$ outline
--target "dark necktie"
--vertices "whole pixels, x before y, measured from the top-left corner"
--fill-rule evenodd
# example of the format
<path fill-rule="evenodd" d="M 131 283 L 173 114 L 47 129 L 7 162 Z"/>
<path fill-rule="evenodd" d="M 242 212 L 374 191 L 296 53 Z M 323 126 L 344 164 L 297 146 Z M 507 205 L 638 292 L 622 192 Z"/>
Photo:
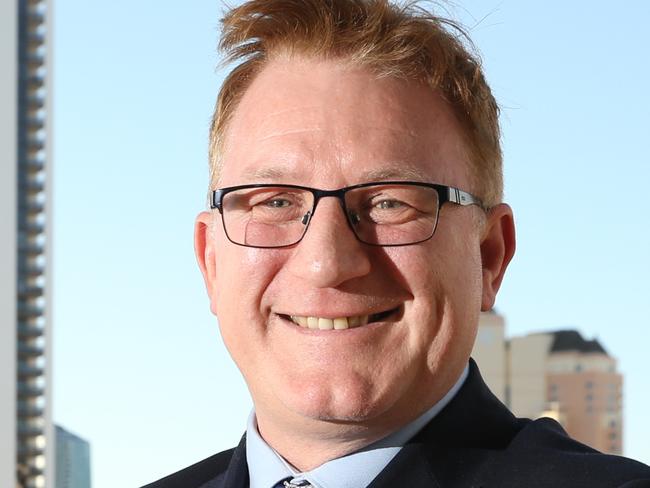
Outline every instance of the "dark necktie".
<path fill-rule="evenodd" d="M 307 480 L 303 480 L 296 482 L 290 481 L 294 478 L 288 478 L 277 483 L 274 488 L 314 488 Z"/>

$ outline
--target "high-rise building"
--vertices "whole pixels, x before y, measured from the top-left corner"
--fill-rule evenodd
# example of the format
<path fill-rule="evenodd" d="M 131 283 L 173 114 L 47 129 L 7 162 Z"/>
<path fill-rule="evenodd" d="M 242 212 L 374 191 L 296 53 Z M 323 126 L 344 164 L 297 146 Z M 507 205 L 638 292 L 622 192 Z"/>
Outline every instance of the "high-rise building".
<path fill-rule="evenodd" d="M 549 402 L 557 404 L 564 419 L 563 425 L 571 436 L 601 451 L 616 454 L 622 454 L 623 415 L 622 410 L 622 376 L 617 371 L 616 362 L 597 340 L 585 340 L 578 332 L 571 330 L 553 332 L 553 341 L 550 348 L 547 364 L 547 387 L 546 396 Z"/>
<path fill-rule="evenodd" d="M 615 358 L 611 357 L 597 340 L 586 340 L 576 330 L 564 330 L 531 334 L 505 340 L 503 332 L 503 319 L 494 313 L 482 314 L 478 335 L 473 354 L 488 385 L 517 416 L 533 418 L 547 416 L 558 420 L 572 437 L 603 452 L 622 455 L 623 416 L 622 411 L 622 377 L 617 371 Z"/>
<path fill-rule="evenodd" d="M 48 164 L 51 160 L 50 116 L 51 112 L 51 6 L 48 0 L 5 0 L 0 3 L 0 129 L 0 396 L 0 487 L 52 487 L 54 463 L 50 461 L 54 446 L 50 416 L 50 302 L 51 295 L 49 283 L 51 193 Z"/>
<path fill-rule="evenodd" d="M 90 446 L 87 441 L 68 431 L 57 425 L 55 426 L 56 434 L 56 488 L 91 488 L 90 463 Z"/>
<path fill-rule="evenodd" d="M 486 383 L 490 389 L 504 404 L 508 404 L 507 395 L 507 375 L 506 373 L 507 363 L 505 333 L 505 321 L 503 317 L 494 311 L 485 313 L 481 313 L 480 324 L 472 356 L 480 366 L 481 373 Z"/>

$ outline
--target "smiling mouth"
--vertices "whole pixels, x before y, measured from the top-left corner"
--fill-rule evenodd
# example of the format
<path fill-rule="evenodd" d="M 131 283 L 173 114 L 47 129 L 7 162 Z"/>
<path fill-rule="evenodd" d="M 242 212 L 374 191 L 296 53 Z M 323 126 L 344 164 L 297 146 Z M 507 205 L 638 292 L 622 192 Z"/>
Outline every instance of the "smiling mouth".
<path fill-rule="evenodd" d="M 282 314 L 281 317 L 303 328 L 326 330 L 344 330 L 363 326 L 377 322 L 384 321 L 397 313 L 401 307 L 395 307 L 395 308 L 385 311 L 369 315 L 350 316 L 346 317 L 329 318 L 306 316 L 286 315 Z"/>

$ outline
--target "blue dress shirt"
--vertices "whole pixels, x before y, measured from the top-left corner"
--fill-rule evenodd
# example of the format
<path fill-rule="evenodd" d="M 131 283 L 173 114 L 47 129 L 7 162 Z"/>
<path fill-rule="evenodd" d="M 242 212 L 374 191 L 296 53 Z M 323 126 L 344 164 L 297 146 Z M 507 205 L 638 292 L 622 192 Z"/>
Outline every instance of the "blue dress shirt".
<path fill-rule="evenodd" d="M 254 410 L 250 413 L 246 433 L 246 453 L 251 488 L 272 488 L 285 479 L 290 478 L 295 484 L 305 479 L 316 488 L 360 488 L 368 486 L 373 480 L 398 453 L 405 444 L 412 438 L 448 404 L 460 389 L 468 375 L 469 367 L 467 366 L 456 383 L 441 400 L 419 417 L 395 432 L 354 453 L 326 462 L 310 471 L 302 473 L 298 472 L 262 439 L 258 431 Z"/>

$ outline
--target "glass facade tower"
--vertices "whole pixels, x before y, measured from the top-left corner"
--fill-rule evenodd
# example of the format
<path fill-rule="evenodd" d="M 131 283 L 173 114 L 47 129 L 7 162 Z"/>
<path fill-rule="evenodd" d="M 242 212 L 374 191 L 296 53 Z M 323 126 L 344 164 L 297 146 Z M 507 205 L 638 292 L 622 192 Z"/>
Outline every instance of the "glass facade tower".
<path fill-rule="evenodd" d="M 87 441 L 57 425 L 55 426 L 56 436 L 56 488 L 91 488 L 90 461 L 90 446 Z"/>

